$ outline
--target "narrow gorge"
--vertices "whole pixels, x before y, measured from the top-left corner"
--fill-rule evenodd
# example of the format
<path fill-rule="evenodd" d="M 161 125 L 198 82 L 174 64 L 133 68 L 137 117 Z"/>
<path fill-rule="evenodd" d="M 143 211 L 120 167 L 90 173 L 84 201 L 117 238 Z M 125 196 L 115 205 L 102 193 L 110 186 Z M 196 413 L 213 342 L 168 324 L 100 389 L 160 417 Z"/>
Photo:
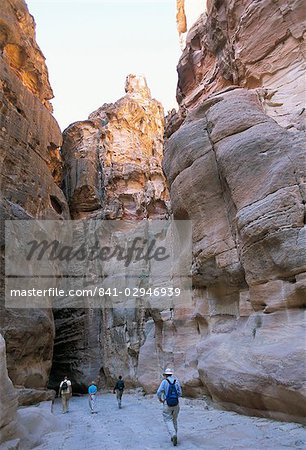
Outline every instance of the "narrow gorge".
<path fill-rule="evenodd" d="M 204 398 L 218 408 L 245 415 L 306 424 L 306 179 L 305 129 L 306 9 L 303 0 L 211 0 L 196 2 L 177 0 L 177 25 L 182 52 L 177 68 L 177 108 L 165 114 L 162 104 L 153 98 L 144 76 L 127 73 L 122 98 L 114 103 L 104 104 L 86 118 L 72 124 L 62 133 L 54 117 L 50 101 L 53 97 L 44 56 L 36 42 L 34 21 L 24 0 L 3 0 L 0 7 L 0 50 L 1 233 L 0 366 L 0 448 L 15 449 L 35 448 L 40 439 L 30 436 L 27 424 L 30 416 L 41 430 L 49 431 L 50 411 L 39 414 L 32 405 L 53 400 L 60 381 L 68 374 L 75 394 L 83 394 L 93 378 L 101 391 L 111 389 L 119 373 L 123 375 L 127 388 L 147 395 L 154 394 L 160 382 L 160 374 L 165 367 L 172 366 L 182 385 L 184 397 L 196 402 Z M 181 306 L 123 308 L 121 304 L 97 308 L 88 295 L 80 298 L 81 306 L 59 307 L 52 297 L 46 299 L 46 307 L 15 308 L 7 301 L 5 221 L 30 221 L 34 220 L 68 222 L 78 234 L 80 244 L 85 241 L 83 230 L 93 222 L 118 224 L 123 240 L 137 225 L 155 221 L 160 226 L 173 220 L 189 222 L 192 233 L 192 254 L 189 274 L 190 298 Z M 107 267 L 106 286 L 111 287 L 114 275 L 125 273 L 124 261 Z M 74 282 L 77 288 L 91 287 L 98 283 L 89 264 L 87 285 L 81 277 Z M 144 287 L 147 266 L 138 265 L 136 288 Z M 123 275 L 116 287 L 124 289 L 128 285 Z M 74 264 L 73 273 L 81 274 L 82 265 Z M 306 441 L 295 448 L 306 448 Z M 179 252 L 185 258 L 183 245 Z M 205 428 L 196 433 L 205 435 Z"/>

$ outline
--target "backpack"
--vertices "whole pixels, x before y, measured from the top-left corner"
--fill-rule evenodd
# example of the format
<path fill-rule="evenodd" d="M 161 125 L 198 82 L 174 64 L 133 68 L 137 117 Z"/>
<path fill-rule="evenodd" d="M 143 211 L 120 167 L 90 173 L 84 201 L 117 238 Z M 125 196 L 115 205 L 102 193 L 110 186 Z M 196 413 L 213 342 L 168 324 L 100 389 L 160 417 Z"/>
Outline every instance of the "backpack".
<path fill-rule="evenodd" d="M 119 391 L 123 391 L 124 389 L 124 384 L 123 380 L 118 380 L 117 383 L 117 388 Z"/>
<path fill-rule="evenodd" d="M 167 379 L 167 380 L 169 384 L 168 390 L 166 396 L 166 402 L 168 406 L 174 406 L 178 405 L 179 400 L 178 399 L 178 394 L 176 386 L 176 379 L 172 384 L 168 378 Z"/>
<path fill-rule="evenodd" d="M 65 380 L 62 384 L 61 389 L 63 391 L 67 391 L 68 389 L 68 384 Z"/>

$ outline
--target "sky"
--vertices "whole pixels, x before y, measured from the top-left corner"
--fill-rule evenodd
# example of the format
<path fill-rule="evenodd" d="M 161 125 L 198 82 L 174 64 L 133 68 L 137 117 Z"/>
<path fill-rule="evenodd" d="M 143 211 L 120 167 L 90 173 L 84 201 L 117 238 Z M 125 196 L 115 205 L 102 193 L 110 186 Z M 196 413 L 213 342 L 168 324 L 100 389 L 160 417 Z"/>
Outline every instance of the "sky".
<path fill-rule="evenodd" d="M 104 103 L 114 102 L 124 95 L 124 85 L 126 76 L 130 73 L 140 74 L 145 76 L 153 97 L 162 102 L 165 112 L 177 106 L 175 98 L 177 79 L 176 67 L 181 53 L 176 25 L 176 0 L 26 0 L 30 13 L 34 16 L 36 24 L 36 40 L 46 58 L 50 81 L 55 97 L 52 101 L 55 116 L 62 130 L 73 122 L 86 119 L 89 114 Z"/>

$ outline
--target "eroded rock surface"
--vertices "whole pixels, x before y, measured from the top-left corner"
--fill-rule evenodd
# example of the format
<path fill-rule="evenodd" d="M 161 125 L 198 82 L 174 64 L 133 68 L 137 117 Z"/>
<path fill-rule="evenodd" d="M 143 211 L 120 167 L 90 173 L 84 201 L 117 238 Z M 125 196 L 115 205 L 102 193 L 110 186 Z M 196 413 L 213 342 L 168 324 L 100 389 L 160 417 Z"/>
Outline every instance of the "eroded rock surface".
<path fill-rule="evenodd" d="M 43 56 L 35 41 L 34 19 L 30 16 L 24 1 L 9 1 L 5 0 L 1 2 L 0 19 L 0 87 L 1 113 L 0 117 L 1 169 L 1 217 L 2 221 L 1 236 L 1 245 L 4 245 L 4 220 L 31 220 L 35 218 L 54 219 L 61 219 L 69 217 L 66 199 L 58 185 L 61 179 L 59 149 L 62 141 L 61 132 L 50 111 L 51 107 L 49 101 L 52 97 L 52 91 L 49 84 L 48 75 Z M 54 330 L 54 323 L 51 309 L 42 310 L 10 309 L 4 302 L 4 255 L 1 251 L 1 280 L 0 329 L 6 341 L 8 370 L 12 383 L 30 388 L 46 388 L 52 361 Z"/>
<path fill-rule="evenodd" d="M 89 219 L 120 219 L 130 221 L 131 225 L 122 225 L 126 233 L 142 219 L 167 219 L 170 213 L 168 192 L 161 166 L 163 151 L 164 118 L 162 105 L 152 98 L 144 78 L 128 75 L 125 87 L 126 95 L 114 104 L 106 104 L 90 115 L 88 120 L 74 123 L 65 130 L 62 151 L 65 164 L 65 183 L 64 188 L 70 207 L 72 218 L 80 220 L 80 227 Z M 82 390 L 84 385 L 94 378 L 100 379 L 101 384 L 111 382 L 121 372 L 129 385 L 137 384 L 136 374 L 139 349 L 144 340 L 144 329 L 147 313 L 143 308 L 102 308 L 91 309 L 91 298 L 85 298 L 83 305 L 85 309 L 80 308 L 72 312 L 61 310 L 56 311 L 56 326 L 57 330 L 52 378 L 53 383 L 68 371 L 77 389 Z M 123 263 L 114 268 L 107 267 L 109 278 L 116 273 L 124 273 Z M 120 289 L 124 289 L 128 284 L 118 284 L 115 279 L 108 287 Z M 86 271 L 90 277 L 90 267 Z M 80 232 L 80 241 L 84 233 Z"/>
<path fill-rule="evenodd" d="M 305 423 L 306 412 L 305 403 L 306 388 L 305 383 L 305 312 L 298 309 L 277 312 L 268 315 L 264 314 L 251 315 L 245 324 L 240 324 L 232 333 L 226 334 L 222 333 L 212 334 L 206 339 L 201 341 L 197 349 L 199 357 L 198 368 L 202 382 L 206 385 L 213 398 L 226 408 L 251 415 L 262 415 L 283 420 L 290 420 Z"/>
<path fill-rule="evenodd" d="M 180 47 L 181 45 L 182 51 L 186 45 L 186 41 L 187 33 L 198 18 L 200 14 L 204 13 L 206 10 L 206 6 L 207 0 L 177 0 L 176 3 L 177 14 L 176 15 L 177 28 L 179 35 Z"/>
<path fill-rule="evenodd" d="M 179 82 L 178 80 L 177 98 L 183 110 L 200 103 L 212 93 L 217 92 L 231 85 L 238 85 L 245 88 L 258 88 L 265 111 L 281 125 L 290 128 L 305 129 L 305 40 L 306 14 L 303 0 L 285 0 L 274 2 L 268 0 L 259 2 L 248 0 L 223 0 L 216 2 L 207 0 L 207 10 L 204 15 L 202 6 L 198 8 L 199 18 L 187 34 L 187 43 L 178 66 Z"/>
<path fill-rule="evenodd" d="M 90 115 L 87 121 L 74 123 L 64 131 L 63 155 L 65 159 L 66 173 L 65 178 L 66 192 L 73 218 L 88 218 L 98 214 L 105 219 L 141 219 L 147 217 L 158 219 L 168 217 L 168 196 L 161 167 L 164 123 L 163 110 L 161 104 L 152 98 L 144 78 L 130 75 L 126 83 L 126 95 L 114 104 L 106 104 Z"/>
<path fill-rule="evenodd" d="M 35 35 L 35 25 L 34 18 L 29 13 L 26 4 L 23 0 L 18 0 L 10 1 L 6 0 L 2 2 L 1 13 L 0 44 L 1 53 L 4 61 L 17 76 L 28 90 L 33 93 L 48 110 L 52 111 L 52 106 L 49 101 L 53 98 L 53 93 L 49 81 L 47 68 L 45 64 L 45 58 L 36 42 Z"/>
<path fill-rule="evenodd" d="M 234 88 L 212 96 L 190 112 L 181 126 L 168 139 L 165 147 L 164 170 L 169 181 L 172 210 L 176 219 L 191 219 L 193 228 L 193 254 L 194 318 L 198 323 L 198 332 L 192 339 L 192 332 L 185 341 L 186 346 L 191 339 L 190 352 L 195 347 L 194 338 L 198 339 L 197 349 L 192 365 L 197 368 L 203 388 L 209 392 L 215 400 L 244 412 L 270 415 L 304 422 L 305 410 L 300 406 L 305 394 L 305 346 L 301 342 L 304 328 L 306 248 L 305 241 L 305 185 L 306 177 L 305 132 L 288 132 L 262 111 L 262 105 L 256 92 L 238 88 Z M 182 377 L 186 377 L 186 365 L 177 359 L 176 366 Z"/>
<path fill-rule="evenodd" d="M 301 1 L 260 2 L 225 0 L 217 2 L 208 1 L 205 15 L 199 7 L 199 17 L 187 36 L 186 46 L 179 62 L 177 98 L 180 105 L 179 112 L 172 111 L 167 120 L 164 168 L 170 187 L 171 205 L 175 219 L 191 219 L 193 226 L 193 262 L 192 271 L 194 307 L 184 314 L 194 324 L 185 340 L 185 360 L 179 357 L 180 352 L 173 352 L 173 362 L 177 373 L 191 392 L 207 392 L 222 405 L 244 413 L 264 415 L 305 422 L 305 376 L 305 347 L 303 343 L 306 289 L 305 203 L 306 171 L 304 110 L 305 90 L 305 9 Z M 175 336 L 170 339 L 173 349 L 182 329 L 175 325 Z M 173 326 L 182 312 L 174 311 Z M 167 333 L 161 339 L 166 347 Z"/>

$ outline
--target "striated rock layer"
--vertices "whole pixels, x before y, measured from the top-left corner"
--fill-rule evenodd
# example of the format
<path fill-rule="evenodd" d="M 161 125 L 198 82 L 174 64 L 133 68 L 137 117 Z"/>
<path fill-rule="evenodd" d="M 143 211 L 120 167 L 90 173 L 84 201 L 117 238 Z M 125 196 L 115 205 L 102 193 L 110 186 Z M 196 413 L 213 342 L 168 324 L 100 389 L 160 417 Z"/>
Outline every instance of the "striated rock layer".
<path fill-rule="evenodd" d="M 65 161 L 65 190 L 73 219 L 79 219 L 84 217 L 88 218 L 98 214 L 105 219 L 141 219 L 149 216 L 153 218 L 160 219 L 167 217 L 168 212 L 167 203 L 168 198 L 161 166 L 163 147 L 164 116 L 161 104 L 152 98 L 144 78 L 131 75 L 126 80 L 126 95 L 114 104 L 105 104 L 90 115 L 88 120 L 83 122 L 77 122 L 66 129 L 64 133 L 64 141 L 62 150 Z"/>
<path fill-rule="evenodd" d="M 202 14 L 204 7 L 198 7 L 199 18 L 188 33 L 186 45 L 178 65 L 178 77 L 177 97 L 182 110 L 189 109 L 200 103 L 211 94 L 232 85 L 238 85 L 245 88 L 257 88 L 266 113 L 284 127 L 290 128 L 305 129 L 305 46 L 306 12 L 303 0 L 284 0 L 272 2 L 268 0 L 257 2 L 249 0 L 229 0 L 213 1 L 207 0 L 206 14 Z"/>
<path fill-rule="evenodd" d="M 192 272 L 194 307 L 189 309 L 191 328 L 184 341 L 186 358 L 182 360 L 175 344 L 181 341 L 181 311 L 174 311 L 173 322 L 177 335 L 169 341 L 174 343 L 173 362 L 190 393 L 206 392 L 223 406 L 237 411 L 305 422 L 305 326 L 306 272 L 305 207 L 306 167 L 304 126 L 303 122 L 305 81 L 303 74 L 305 63 L 304 51 L 305 11 L 300 1 L 256 2 L 230 0 L 207 3 L 207 13 L 202 15 L 189 32 L 186 46 L 179 63 L 177 96 L 180 106 L 179 113 L 173 111 L 167 120 L 165 152 L 163 167 L 170 186 L 171 208 L 176 219 L 191 219 L 193 231 L 193 257 Z"/>
<path fill-rule="evenodd" d="M 167 141 L 165 148 L 164 169 L 171 187 L 170 194 L 174 218 L 192 219 L 193 235 L 193 261 L 192 270 L 195 305 L 193 315 L 198 322 L 200 334 L 195 361 L 201 382 L 214 399 L 225 405 L 250 413 L 260 413 L 295 420 L 305 421 L 305 382 L 304 378 L 306 349 L 304 343 L 305 331 L 306 265 L 305 214 L 306 174 L 305 133 L 287 131 L 265 114 L 256 93 L 237 88 L 212 96 L 190 112 L 181 126 Z"/>
<path fill-rule="evenodd" d="M 20 0 L 9 1 L 5 0 L 1 2 L 0 17 L 0 123 L 1 167 L 0 176 L 1 198 L 0 204 L 1 212 L 1 249 L 4 245 L 4 220 L 13 220 L 18 219 L 31 220 L 35 218 L 54 219 L 61 219 L 69 217 L 66 199 L 58 186 L 61 180 L 61 166 L 59 151 L 62 139 L 60 129 L 51 114 L 51 106 L 49 102 L 52 94 L 48 79 L 48 75 L 43 56 L 35 41 L 34 20 L 30 15 L 24 2 Z M 6 341 L 8 372 L 14 384 L 28 388 L 46 388 L 52 361 L 54 330 L 54 323 L 51 309 L 11 309 L 5 304 L 4 293 L 4 255 L 2 250 L 1 255 L 2 265 L 1 278 L 0 329 Z"/>
<path fill-rule="evenodd" d="M 301 1 L 260 2 L 223 0 L 201 2 L 201 11 L 207 9 L 188 33 L 187 43 L 178 67 L 178 99 L 181 109 L 169 116 L 163 168 L 170 188 L 171 208 L 175 219 L 191 219 L 193 229 L 193 305 L 161 311 L 148 308 L 93 308 L 90 297 L 81 298 L 81 307 L 55 310 L 56 335 L 50 386 L 56 386 L 63 375 L 68 374 L 80 392 L 93 378 L 107 386 L 121 372 L 129 386 L 141 385 L 148 392 L 153 392 L 159 383 L 162 366 L 173 366 L 183 385 L 184 394 L 196 397 L 205 393 L 225 407 L 249 414 L 258 414 L 305 422 L 305 312 L 306 284 L 305 211 L 306 197 L 303 119 L 304 12 Z M 35 42 L 34 23 L 23 2 L 5 0 L 1 6 L 0 43 L 2 53 L 0 59 L 1 100 L 0 137 L 2 148 L 1 171 L 1 210 L 3 219 L 64 219 L 69 217 L 68 202 L 72 218 L 77 219 L 78 235 L 82 244 L 88 219 L 125 219 L 135 223 L 148 219 L 168 219 L 170 212 L 168 193 L 162 168 L 164 120 L 162 106 L 152 98 L 144 78 L 131 75 L 127 78 L 125 96 L 114 104 L 106 104 L 90 115 L 88 120 L 72 124 L 64 133 L 62 151 L 65 163 L 63 193 L 59 187 L 62 180 L 61 133 L 50 112 L 52 94 L 43 57 Z M 51 309 L 15 310 L 5 307 L 2 282 L 0 328 L 6 340 L 9 377 L 19 388 L 20 405 L 38 399 L 48 380 L 53 350 L 54 326 Z M 8 389 L 0 403 L 5 405 L 5 417 L 0 415 L 0 429 L 9 438 L 17 401 L 6 373 L 3 342 L 0 341 L 1 381 Z M 178 1 L 178 23 L 181 34 L 190 28 L 188 2 Z M 119 264 L 109 268 L 109 278 L 123 270 Z M 43 398 L 52 398 L 53 392 L 43 391 Z M 132 229 L 132 225 L 121 230 L 122 235 Z M 85 273 L 75 264 L 75 274 Z M 90 276 L 93 266 L 89 265 L 85 274 Z M 87 287 L 95 283 L 96 279 L 89 279 Z M 85 287 L 78 280 L 75 287 Z"/>
<path fill-rule="evenodd" d="M 88 219 L 122 219 L 130 222 L 124 232 L 131 230 L 135 224 L 144 219 L 166 219 L 169 215 L 168 193 L 161 165 L 163 150 L 164 117 L 162 105 L 152 98 L 144 78 L 128 75 L 125 88 L 126 95 L 114 104 L 106 104 L 90 115 L 88 120 L 74 123 L 65 130 L 62 151 L 65 164 L 64 190 L 68 200 L 72 217 L 78 220 L 77 225 L 82 229 Z M 83 308 L 72 310 L 59 309 L 56 313 L 56 329 L 55 352 L 51 383 L 52 387 L 65 372 L 70 373 L 76 389 L 83 390 L 83 385 L 95 378 L 100 379 L 101 384 L 111 382 L 121 372 L 128 384 L 135 386 L 137 365 L 140 347 L 144 339 L 144 327 L 148 312 L 140 308 L 125 309 L 121 308 L 91 308 L 91 298 L 83 298 Z M 110 278 L 116 273 L 121 273 L 124 267 L 119 265 L 108 269 Z M 126 284 L 121 286 L 112 282 L 109 287 L 125 288 Z M 91 269 L 87 267 L 88 276 L 92 278 Z M 80 232 L 80 241 L 85 234 Z M 76 267 L 76 273 L 80 272 L 80 267 Z"/>

